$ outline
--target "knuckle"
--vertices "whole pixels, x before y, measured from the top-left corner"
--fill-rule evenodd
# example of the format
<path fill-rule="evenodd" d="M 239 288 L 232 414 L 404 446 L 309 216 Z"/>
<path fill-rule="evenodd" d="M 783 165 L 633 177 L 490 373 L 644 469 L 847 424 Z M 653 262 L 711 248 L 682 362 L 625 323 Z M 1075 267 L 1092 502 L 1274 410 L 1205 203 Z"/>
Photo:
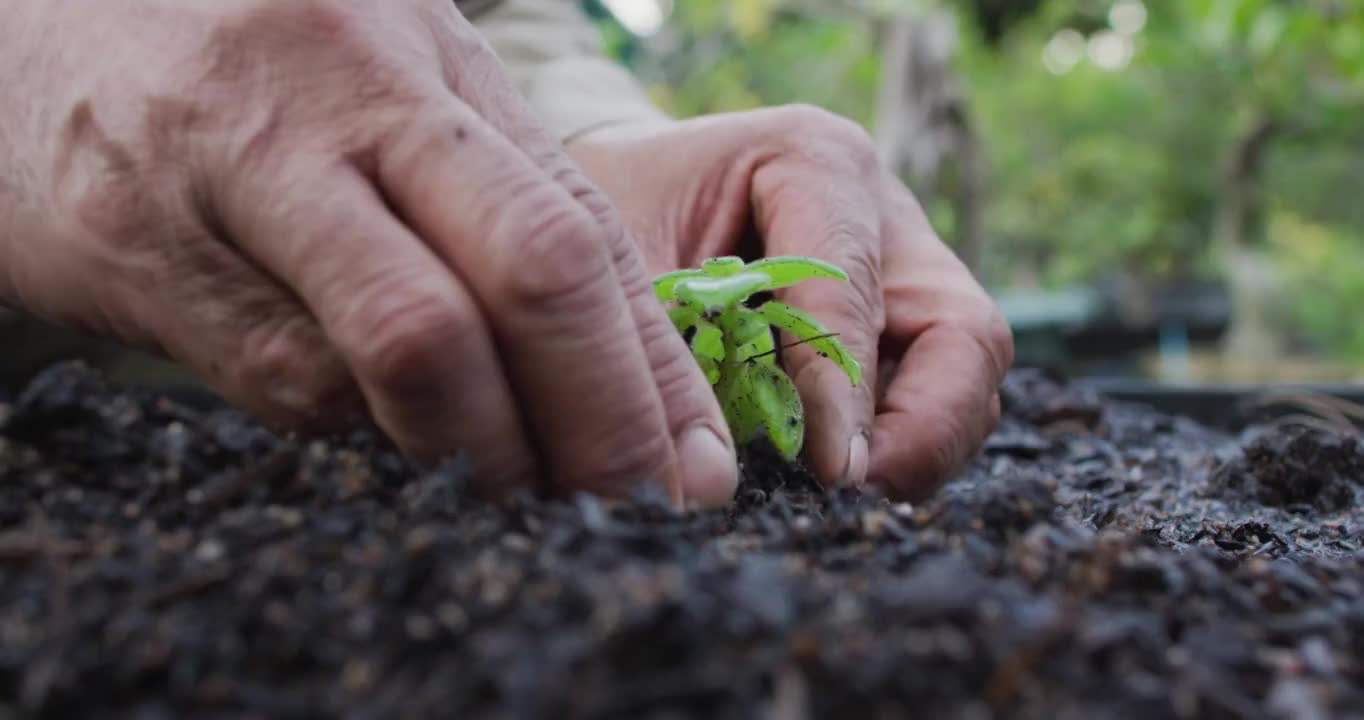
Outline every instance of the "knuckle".
<path fill-rule="evenodd" d="M 346 40 L 365 35 L 363 22 L 347 3 L 334 0 L 305 0 L 285 5 L 293 5 L 296 21 L 306 29 L 326 38 L 337 40 Z"/>
<path fill-rule="evenodd" d="M 871 306 L 861 301 L 842 303 L 831 310 L 834 314 L 833 320 L 841 324 L 835 327 L 851 328 L 853 331 L 844 330 L 842 335 L 838 338 L 856 358 L 865 363 L 874 357 L 877 346 L 884 324 L 883 315 L 876 313 Z M 822 366 L 835 367 L 827 363 L 818 363 Z"/>
<path fill-rule="evenodd" d="M 700 413 L 701 403 L 696 403 L 696 409 L 692 413 L 678 412 L 680 405 L 698 397 L 693 391 L 695 381 L 704 382 L 697 368 L 696 363 L 674 328 L 666 320 L 658 323 L 646 323 L 641 329 L 640 335 L 658 387 L 665 403 L 674 411 L 672 419 L 675 425 L 685 425 Z"/>
<path fill-rule="evenodd" d="M 542 154 L 537 160 L 537 166 L 551 168 L 549 172 L 555 185 L 565 190 L 586 213 L 578 219 L 591 221 L 581 229 L 595 237 L 607 248 L 614 266 L 619 271 L 639 272 L 643 277 L 644 269 L 642 257 L 635 246 L 627 237 L 623 219 L 611 201 L 585 173 L 568 161 L 565 155 L 556 152 Z"/>
<path fill-rule="evenodd" d="M 990 364 L 994 381 L 999 382 L 1014 362 L 1014 338 L 1012 330 L 1005 317 L 993 303 L 986 299 L 980 299 L 965 309 L 961 327 L 980 347 Z"/>
<path fill-rule="evenodd" d="M 331 42 L 348 41 L 361 36 L 365 31 L 363 21 L 348 4 L 334 0 L 297 0 L 288 3 L 264 2 L 252 3 L 242 7 L 232 26 L 238 30 L 301 33 Z"/>
<path fill-rule="evenodd" d="M 96 187 L 88 187 L 68 197 L 66 205 L 69 209 L 69 216 L 76 220 L 114 254 L 137 253 L 148 249 L 151 242 L 148 231 L 154 225 L 156 218 L 149 210 L 144 196 L 130 186 L 120 188 L 101 183 Z"/>
<path fill-rule="evenodd" d="M 610 276 L 609 258 L 601 238 L 601 230 L 576 203 L 562 201 L 541 189 L 521 207 L 508 207 L 509 220 L 520 225 L 518 232 L 498 234 L 519 238 L 507 263 L 512 266 L 504 274 L 504 300 L 522 308 L 542 308 L 550 306 L 566 311 L 591 309 L 583 306 L 599 302 L 599 293 L 594 292 L 603 278 Z"/>
<path fill-rule="evenodd" d="M 610 434 L 612 440 L 605 442 L 589 454 L 585 468 L 589 473 L 584 481 L 585 489 L 606 494 L 618 494 L 623 490 L 628 490 L 640 483 L 661 480 L 672 448 L 672 439 L 665 432 L 641 433 L 636 425 Z M 621 443 L 614 441 L 619 437 L 631 437 L 631 443 Z M 635 436 L 639 435 L 637 443 Z"/>
<path fill-rule="evenodd" d="M 623 220 L 609 198 L 592 181 L 583 171 L 567 162 L 562 153 L 555 156 L 541 159 L 538 164 L 542 166 L 560 166 L 551 173 L 555 183 L 566 190 L 587 212 L 598 225 L 606 236 L 613 240 L 625 241 L 625 230 Z"/>
<path fill-rule="evenodd" d="M 963 435 L 965 428 L 961 420 L 942 410 L 917 409 L 912 416 L 915 441 L 900 451 L 895 468 L 885 473 L 883 482 L 889 491 L 899 498 L 914 500 L 925 499 L 960 470 L 964 459 L 962 454 L 967 446 L 967 438 Z"/>
<path fill-rule="evenodd" d="M 246 81 L 248 77 L 258 76 L 259 64 L 266 56 L 274 62 L 313 63 L 316 70 L 335 70 L 340 59 L 373 53 L 374 19 L 365 15 L 363 4 L 338 0 L 295 0 L 291 2 L 271 2 L 267 0 L 232 4 L 221 13 L 206 39 L 205 54 L 207 76 L 217 81 Z"/>
<path fill-rule="evenodd" d="M 877 229 L 864 219 L 845 215 L 838 224 L 824 233 L 826 250 L 849 276 L 850 281 L 861 291 L 872 293 L 879 290 L 880 263 Z"/>
<path fill-rule="evenodd" d="M 382 174 L 396 178 L 419 176 L 430 163 L 430 158 L 449 156 L 455 152 L 455 145 L 471 133 L 477 132 L 477 128 L 428 112 L 423 112 L 419 109 L 410 118 L 394 123 L 383 134 L 378 143 L 382 148 L 383 167 Z"/>
<path fill-rule="evenodd" d="M 789 132 L 796 134 L 824 134 L 840 120 L 839 116 L 813 104 L 805 103 L 793 103 L 777 109 L 779 113 L 785 129 Z"/>
<path fill-rule="evenodd" d="M 991 298 L 979 287 L 969 283 L 964 286 L 960 284 L 942 299 L 943 307 L 938 324 L 944 331 L 954 333 L 974 347 L 973 355 L 983 362 L 991 377 L 981 379 L 988 382 L 999 382 L 1013 365 L 1015 349 L 1013 331 L 1007 320 Z"/>
<path fill-rule="evenodd" d="M 959 469 L 964 458 L 964 449 L 968 444 L 967 432 L 962 419 L 946 412 L 935 412 L 928 419 L 926 438 L 932 450 L 923 469 L 924 474 L 935 483 L 940 483 L 946 480 Z"/>
<path fill-rule="evenodd" d="M 1001 376 L 1013 365 L 1015 357 L 1015 350 L 1014 337 L 1011 326 L 1001 312 L 995 308 L 991 308 L 984 333 L 987 346 L 995 349 L 996 359 Z"/>
<path fill-rule="evenodd" d="M 249 331 L 244 343 L 238 382 L 246 386 L 263 380 L 296 376 L 294 368 L 299 358 L 305 357 L 310 348 L 304 347 L 297 335 L 287 323 L 266 322 Z"/>
<path fill-rule="evenodd" d="M 636 245 L 625 236 L 623 226 L 608 224 L 604 226 L 611 263 L 621 287 L 624 291 L 628 301 L 635 304 L 644 303 L 657 305 L 653 284 L 643 254 Z M 675 329 L 663 313 L 656 316 L 661 327 L 675 334 Z"/>
<path fill-rule="evenodd" d="M 376 124 L 375 113 L 383 109 L 395 117 L 421 116 L 410 107 L 427 93 L 410 71 L 410 54 L 418 50 L 395 46 L 384 40 L 375 11 L 361 3 L 332 0 L 298 0 L 294 2 L 255 2 L 228 13 L 206 42 L 192 94 L 211 105 L 198 111 L 206 123 L 248 134 L 262 129 L 275 130 L 282 120 L 286 125 L 300 119 L 320 127 L 356 125 L 343 120 L 363 111 L 365 128 L 386 125 L 382 117 Z M 307 134 L 289 139 L 297 143 L 332 141 L 336 129 L 317 138 Z"/>
<path fill-rule="evenodd" d="M 245 391 L 265 390 L 263 398 L 268 416 L 291 426 L 306 427 L 318 426 L 326 415 L 353 400 L 353 388 L 344 366 L 326 347 L 318 329 L 305 316 L 288 316 L 259 324 L 249 331 L 242 346 L 243 352 L 235 383 Z"/>
<path fill-rule="evenodd" d="M 879 337 L 885 326 L 884 301 L 880 276 L 880 259 L 876 249 L 874 230 L 864 222 L 849 218 L 822 234 L 823 239 L 814 253 L 841 267 L 849 275 L 849 281 L 840 292 L 845 301 L 837 303 L 831 310 L 840 314 L 836 319 L 850 323 L 847 327 L 864 328 L 871 334 L 870 340 Z"/>
<path fill-rule="evenodd" d="M 879 174 L 880 162 L 874 140 L 863 126 L 848 118 L 810 104 L 794 104 L 781 109 L 783 126 L 787 137 L 807 151 L 813 149 L 826 161 L 836 162 L 841 160 L 860 175 Z"/>
<path fill-rule="evenodd" d="M 840 261 L 848 263 L 852 266 L 848 271 L 862 273 L 863 279 L 875 277 L 879 268 L 879 255 L 876 251 L 878 234 L 878 228 L 868 219 L 844 212 L 836 215 L 836 220 L 823 230 L 820 250 L 828 251 Z"/>
<path fill-rule="evenodd" d="M 413 290 L 400 290 L 377 299 L 370 293 L 364 310 L 357 313 L 348 330 L 355 339 L 350 353 L 356 371 L 380 391 L 393 395 L 420 397 L 433 378 L 441 376 L 448 364 L 449 354 L 468 330 L 470 324 L 456 306 L 443 294 Z"/>

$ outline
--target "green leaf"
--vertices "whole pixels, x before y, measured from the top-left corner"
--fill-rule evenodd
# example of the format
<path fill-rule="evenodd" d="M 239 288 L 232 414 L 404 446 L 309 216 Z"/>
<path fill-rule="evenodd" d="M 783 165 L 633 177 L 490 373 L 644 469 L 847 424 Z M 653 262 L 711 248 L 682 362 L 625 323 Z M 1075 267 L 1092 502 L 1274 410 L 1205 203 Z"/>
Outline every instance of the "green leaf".
<path fill-rule="evenodd" d="M 660 274 L 654 278 L 654 287 L 656 296 L 659 300 L 667 301 L 675 299 L 675 288 L 678 282 L 688 278 L 697 278 L 707 276 L 703 271 L 694 269 L 683 269 Z"/>
<path fill-rule="evenodd" d="M 697 325 L 697 331 L 691 342 L 693 353 L 699 357 L 708 358 L 717 362 L 724 360 L 724 335 L 720 328 L 707 320 L 698 320 Z"/>
<path fill-rule="evenodd" d="M 763 426 L 763 414 L 755 400 L 752 379 L 751 364 L 746 363 L 735 367 L 717 387 L 717 394 L 734 441 L 738 445 L 743 445 L 754 439 L 759 428 Z"/>
<path fill-rule="evenodd" d="M 717 361 L 707 357 L 694 356 L 698 364 L 702 370 L 708 382 L 713 386 L 719 381 L 720 375 L 719 363 Z"/>
<path fill-rule="evenodd" d="M 761 415 L 763 423 L 773 444 L 788 462 L 794 461 L 803 444 L 804 432 L 803 410 L 797 388 L 788 375 L 777 366 L 764 364 L 747 364 L 746 369 L 750 376 L 751 396 Z"/>
<path fill-rule="evenodd" d="M 757 337 L 764 331 L 769 330 L 770 326 L 769 322 L 757 313 L 746 308 L 735 307 L 734 321 L 730 330 L 732 341 L 737 344 L 747 343 Z"/>
<path fill-rule="evenodd" d="M 807 341 L 818 353 L 834 362 L 845 372 L 854 386 L 861 384 L 861 365 L 835 337 L 816 338 L 830 333 L 821 323 L 808 313 L 782 303 L 771 301 L 764 304 L 756 311 L 773 324 L 786 330 L 800 340 Z"/>
<path fill-rule="evenodd" d="M 848 280 L 848 276 L 843 270 L 836 266 L 818 259 L 798 256 L 779 256 L 756 261 L 745 266 L 745 272 L 759 271 L 771 276 L 773 283 L 766 289 L 776 289 L 786 287 L 808 279 L 821 278 Z"/>
<path fill-rule="evenodd" d="M 766 288 L 771 281 L 769 276 L 763 273 L 744 273 L 722 278 L 700 277 L 684 278 L 675 285 L 673 292 L 676 299 L 707 313 L 717 313 L 741 302 L 754 293 Z"/>
<path fill-rule="evenodd" d="M 710 258 L 703 261 L 701 268 L 706 275 L 713 277 L 725 277 L 735 275 L 744 269 L 744 261 L 738 256 L 723 256 L 722 257 Z"/>
<path fill-rule="evenodd" d="M 735 360 L 741 362 L 758 362 L 775 366 L 777 360 L 775 352 L 775 341 L 769 325 L 763 323 L 760 334 L 755 335 L 748 341 L 738 346 L 735 356 Z"/>
<path fill-rule="evenodd" d="M 777 366 L 758 363 L 744 363 L 738 367 L 721 399 L 722 406 L 736 443 L 743 444 L 753 440 L 759 429 L 765 429 L 773 444 L 788 462 L 794 460 L 803 446 L 804 426 L 803 409 L 797 388 L 787 374 Z"/>
<path fill-rule="evenodd" d="M 670 319 L 679 333 L 685 335 L 688 330 L 695 326 L 700 319 L 700 314 L 693 308 L 682 306 L 669 308 L 668 313 Z"/>

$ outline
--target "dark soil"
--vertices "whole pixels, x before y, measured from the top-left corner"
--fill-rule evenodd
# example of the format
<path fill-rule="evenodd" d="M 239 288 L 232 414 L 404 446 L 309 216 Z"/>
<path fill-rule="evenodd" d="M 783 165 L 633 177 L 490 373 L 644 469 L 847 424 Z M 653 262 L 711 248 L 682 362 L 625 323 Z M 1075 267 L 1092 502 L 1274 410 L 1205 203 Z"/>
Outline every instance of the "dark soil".
<path fill-rule="evenodd" d="M 915 508 L 847 491 L 826 494 L 760 449 L 746 459 L 744 487 L 729 513 L 677 515 L 650 496 L 616 505 L 585 497 L 488 505 L 469 497 L 459 465 L 417 474 L 363 434 L 327 444 L 278 438 L 225 408 L 111 391 L 81 368 L 60 365 L 0 405 L 0 717 L 98 717 L 804 718 L 961 717 L 1079 718 L 1364 717 L 1364 447 L 1357 438 L 1322 429 L 1258 428 L 1241 437 L 1226 437 L 1185 421 L 1083 395 L 1038 373 L 1015 372 L 1005 390 L 1005 420 L 973 466 L 932 503 Z"/>

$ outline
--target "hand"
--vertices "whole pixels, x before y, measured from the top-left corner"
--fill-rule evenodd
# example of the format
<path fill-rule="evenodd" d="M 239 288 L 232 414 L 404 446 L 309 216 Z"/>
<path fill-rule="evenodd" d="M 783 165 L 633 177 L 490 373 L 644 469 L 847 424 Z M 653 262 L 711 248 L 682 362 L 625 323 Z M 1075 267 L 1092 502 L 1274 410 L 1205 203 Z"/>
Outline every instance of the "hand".
<path fill-rule="evenodd" d="M 916 499 L 929 495 L 975 451 L 999 420 L 998 387 L 1013 358 L 1012 333 L 986 293 L 932 230 L 916 201 L 900 182 L 882 169 L 870 140 L 856 124 L 810 107 L 788 107 L 653 125 L 622 126 L 603 129 L 576 141 L 569 151 L 615 203 L 655 272 L 694 266 L 707 257 L 722 255 L 808 255 L 832 262 L 850 272 L 851 284 L 810 281 L 784 291 L 784 300 L 810 311 L 841 336 L 874 381 L 854 389 L 839 369 L 804 346 L 783 356 L 807 406 L 809 457 L 818 476 L 826 483 L 862 484 L 867 479 L 893 496 Z"/>
<path fill-rule="evenodd" d="M 620 495 L 638 481 L 657 480 L 679 501 L 706 504 L 727 500 L 736 482 L 733 450 L 719 407 L 653 295 L 642 258 L 602 194 L 589 183 L 556 141 L 533 122 L 489 49 L 448 0 L 167 3 L 114 0 L 98 3 L 27 2 L 10 9 L 0 31 L 0 303 L 165 354 L 186 364 L 230 399 L 283 426 L 328 425 L 350 410 L 368 413 L 410 456 L 431 461 L 464 450 L 483 481 L 496 490 L 548 475 L 558 486 Z"/>

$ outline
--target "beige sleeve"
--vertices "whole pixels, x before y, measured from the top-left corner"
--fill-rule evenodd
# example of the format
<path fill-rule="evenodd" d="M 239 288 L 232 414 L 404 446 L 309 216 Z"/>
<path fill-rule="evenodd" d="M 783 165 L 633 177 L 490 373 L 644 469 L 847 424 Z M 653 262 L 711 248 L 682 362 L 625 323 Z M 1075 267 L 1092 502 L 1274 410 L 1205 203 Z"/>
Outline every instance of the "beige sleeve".
<path fill-rule="evenodd" d="M 642 87 L 628 71 L 605 56 L 598 33 L 574 0 L 502 0 L 484 11 L 471 13 L 471 18 L 508 69 L 537 116 L 565 142 L 589 130 L 620 122 L 664 120 L 668 117 L 652 104 Z"/>

